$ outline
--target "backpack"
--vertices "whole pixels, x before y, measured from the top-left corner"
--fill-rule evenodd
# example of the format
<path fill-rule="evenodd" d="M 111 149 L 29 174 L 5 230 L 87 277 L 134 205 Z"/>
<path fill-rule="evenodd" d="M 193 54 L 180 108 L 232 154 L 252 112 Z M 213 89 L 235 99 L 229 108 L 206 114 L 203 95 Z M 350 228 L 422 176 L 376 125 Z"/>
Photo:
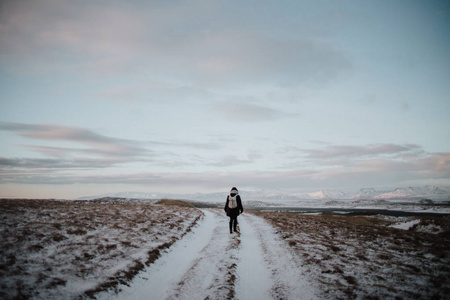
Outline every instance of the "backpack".
<path fill-rule="evenodd" d="M 234 197 L 229 196 L 228 208 L 229 207 L 231 209 L 233 209 L 237 207 L 237 195 L 233 196 Z"/>

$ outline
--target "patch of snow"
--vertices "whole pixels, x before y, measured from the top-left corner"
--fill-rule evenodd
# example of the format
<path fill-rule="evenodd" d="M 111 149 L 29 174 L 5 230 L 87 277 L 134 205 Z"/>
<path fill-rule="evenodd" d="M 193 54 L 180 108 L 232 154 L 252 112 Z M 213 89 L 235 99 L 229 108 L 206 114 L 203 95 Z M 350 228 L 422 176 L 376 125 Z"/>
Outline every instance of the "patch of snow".
<path fill-rule="evenodd" d="M 388 226 L 397 229 L 408 230 L 414 226 L 415 225 L 420 223 L 420 219 L 415 219 L 417 220 L 413 220 L 405 222 L 398 223 Z"/>

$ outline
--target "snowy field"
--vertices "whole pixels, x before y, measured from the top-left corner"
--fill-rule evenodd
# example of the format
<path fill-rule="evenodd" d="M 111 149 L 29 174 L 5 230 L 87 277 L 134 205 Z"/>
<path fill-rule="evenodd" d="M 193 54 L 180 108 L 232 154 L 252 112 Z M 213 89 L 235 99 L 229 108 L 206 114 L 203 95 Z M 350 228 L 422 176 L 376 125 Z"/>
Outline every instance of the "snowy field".
<path fill-rule="evenodd" d="M 158 258 L 162 249 L 166 249 L 188 232 L 199 219 L 203 212 L 194 208 L 151 204 L 91 201 L 14 200 L 0 200 L 0 299 L 73 299 L 82 295 L 87 296 L 106 288 L 113 288 L 122 282 L 127 282 L 148 265 Z"/>
<path fill-rule="evenodd" d="M 171 299 L 450 299 L 450 220 L 448 216 L 422 217 L 406 217 L 309 215 L 284 212 L 246 212 L 239 217 L 239 233 L 228 233 L 228 220 L 221 209 L 197 209 L 184 202 L 113 199 L 104 199 L 100 201 L 11 200 L 0 200 L 0 299 L 7 299 Z"/>
<path fill-rule="evenodd" d="M 278 233 L 303 262 L 303 268 L 309 278 L 319 282 L 327 299 L 450 299 L 450 216 L 442 216 L 415 218 L 349 216 L 327 215 L 305 215 L 294 213 L 258 212 L 257 214 L 265 218 L 276 228 Z"/>

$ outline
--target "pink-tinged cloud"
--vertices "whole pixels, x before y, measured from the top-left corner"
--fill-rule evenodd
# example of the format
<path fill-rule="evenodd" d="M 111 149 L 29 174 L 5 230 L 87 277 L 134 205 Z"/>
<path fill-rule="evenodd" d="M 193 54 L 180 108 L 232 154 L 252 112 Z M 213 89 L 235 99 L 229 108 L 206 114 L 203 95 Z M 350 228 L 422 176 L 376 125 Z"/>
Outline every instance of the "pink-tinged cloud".
<path fill-rule="evenodd" d="M 37 72 L 65 70 L 85 68 L 86 71 L 110 71 L 124 68 L 137 55 L 143 53 L 142 42 L 148 29 L 146 18 L 142 18 L 142 13 L 138 10 L 134 10 L 130 7 L 117 5 L 103 5 L 96 3 L 87 3 L 83 5 L 70 1 L 51 0 L 11 1 L 6 0 L 2 5 L 1 17 L 2 23 L 0 34 L 0 60 L 9 66 L 9 70 L 18 71 L 26 70 L 30 73 L 33 69 Z M 22 68 L 21 64 L 27 64 L 28 68 Z"/>
<path fill-rule="evenodd" d="M 412 162 L 418 165 L 418 166 L 423 168 L 423 171 L 436 172 L 445 172 L 450 173 L 450 153 L 437 153 L 433 155 L 432 156 L 420 159 L 415 162 L 414 161 Z"/>
<path fill-rule="evenodd" d="M 30 124 L 16 123 L 0 122 L 0 130 L 3 130 L 13 132 L 23 137 L 40 140 L 61 141 L 67 141 L 91 147 L 82 151 L 89 152 L 101 155 L 112 156 L 124 156 L 133 157 L 143 155 L 148 151 L 136 144 L 138 143 L 129 140 L 113 138 L 98 134 L 92 131 L 80 128 L 49 124 Z M 60 148 L 61 151 L 67 151 L 68 149 L 64 149 Z M 54 152 L 58 149 L 52 148 L 53 152 Z M 81 151 L 78 149 L 72 150 L 73 151 Z M 51 150 L 47 147 L 47 151 Z"/>
<path fill-rule="evenodd" d="M 281 38 L 244 28 L 238 25 L 226 26 L 227 22 L 215 22 L 213 31 L 204 28 L 198 28 L 197 19 L 208 23 L 208 14 L 220 14 L 220 5 L 203 1 L 169 3 L 165 5 L 141 2 L 130 6 L 125 2 L 113 1 L 115 4 L 91 2 L 52 0 L 34 0 L 30 1 L 6 1 L 2 15 L 2 29 L 0 33 L 0 60 L 6 64 L 10 70 L 17 72 L 44 72 L 73 71 L 108 75 L 112 72 L 119 74 L 141 72 L 157 77 L 173 77 L 189 83 L 216 85 L 249 83 L 295 85 L 313 80 L 322 83 L 334 79 L 352 68 L 350 61 L 344 53 L 334 48 L 331 44 L 305 37 Z"/>
<path fill-rule="evenodd" d="M 87 167 L 106 167 L 113 163 L 106 160 L 99 161 L 87 159 L 77 162 L 35 159 L 0 159 L 0 165 L 9 167 L 8 172 L 4 171 L 0 182 L 7 183 L 38 184 L 42 183 L 51 184 L 70 184 L 74 183 L 91 184 L 128 184 L 157 188 L 169 188 L 174 185 L 187 188 L 198 187 L 209 189 L 219 188 L 223 186 L 232 186 L 238 184 L 248 189 L 266 189 L 270 188 L 303 189 L 326 187 L 338 188 L 351 182 L 353 186 L 370 186 L 375 182 L 379 185 L 394 185 L 400 182 L 416 181 L 447 180 L 450 176 L 450 153 L 443 154 L 430 154 L 426 157 L 418 157 L 414 160 L 408 161 L 391 160 L 387 158 L 368 159 L 356 161 L 347 166 L 331 166 L 319 169 L 307 168 L 288 171 L 257 171 L 225 172 L 220 170 L 205 172 L 186 172 L 166 173 L 162 172 L 95 175 L 87 174 L 83 176 L 69 173 L 62 174 L 59 170 Z M 45 168 L 49 166 L 55 170 L 50 173 L 32 176 L 32 170 L 38 168 Z M 26 170 L 26 172 L 14 173 L 14 170 Z M 237 163 L 235 159 L 226 163 Z M 58 176 L 54 176 L 57 172 Z"/>

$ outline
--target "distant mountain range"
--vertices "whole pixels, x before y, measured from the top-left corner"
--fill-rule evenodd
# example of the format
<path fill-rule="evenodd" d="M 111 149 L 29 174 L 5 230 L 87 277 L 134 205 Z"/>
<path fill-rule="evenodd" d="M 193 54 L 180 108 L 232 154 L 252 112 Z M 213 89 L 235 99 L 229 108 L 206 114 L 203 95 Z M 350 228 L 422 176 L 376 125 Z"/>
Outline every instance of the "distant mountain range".
<path fill-rule="evenodd" d="M 312 200 L 316 199 L 325 200 L 345 200 L 349 199 L 362 200 L 366 199 L 383 200 L 417 200 L 428 199 L 438 201 L 450 201 L 450 187 L 423 186 L 421 187 L 411 187 L 397 188 L 389 190 L 378 190 L 374 188 L 365 188 L 361 189 L 356 193 L 348 193 L 337 190 L 332 190 L 326 189 L 305 194 L 288 194 L 276 192 L 262 191 L 240 191 L 241 195 L 247 200 L 256 201 L 268 201 L 272 202 L 290 200 Z M 131 192 L 122 192 L 77 198 L 79 200 L 88 200 L 106 197 L 113 197 L 135 199 L 182 199 L 187 200 L 215 202 L 225 201 L 228 192 L 212 193 L 179 194 L 165 193 L 153 193 Z"/>
<path fill-rule="evenodd" d="M 373 189 L 361 189 L 360 193 L 353 198 L 357 199 L 384 199 L 388 200 L 393 199 L 413 199 L 424 198 L 434 200 L 450 200 L 450 188 L 439 187 L 433 186 L 425 186 L 423 187 L 415 187 L 397 188 L 393 190 L 383 191 L 377 191 Z"/>

